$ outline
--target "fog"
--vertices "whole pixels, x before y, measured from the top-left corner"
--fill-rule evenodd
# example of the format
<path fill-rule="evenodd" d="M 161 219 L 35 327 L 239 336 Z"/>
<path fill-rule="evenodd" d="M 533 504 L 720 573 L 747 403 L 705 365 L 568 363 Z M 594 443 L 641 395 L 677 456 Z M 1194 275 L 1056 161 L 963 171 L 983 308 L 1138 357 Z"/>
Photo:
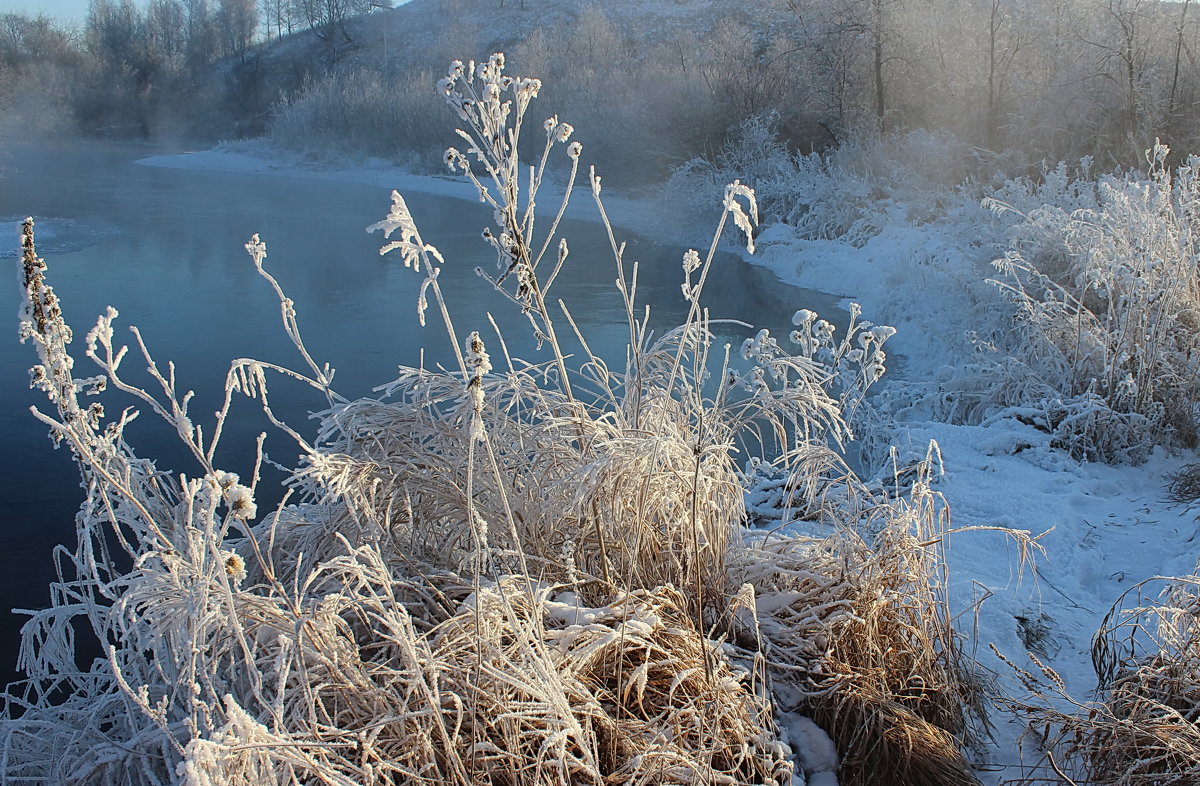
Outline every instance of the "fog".
<path fill-rule="evenodd" d="M 542 110 L 568 117 L 610 177 L 642 183 L 660 181 L 674 168 L 696 157 L 715 160 L 748 117 L 764 117 L 785 149 L 806 154 L 872 135 L 926 130 L 975 149 L 984 166 L 1012 173 L 1043 159 L 1073 161 L 1089 155 L 1101 166 L 1138 164 L 1143 150 L 1159 137 L 1179 152 L 1196 147 L 1199 17 L 1186 2 L 1135 0 L 784 0 L 582 4 L 560 0 L 469 3 L 459 0 L 418 0 L 390 10 L 364 0 L 320 4 L 302 0 L 153 0 L 97 0 L 78 26 L 20 12 L 0 15 L 0 102 L 5 108 L 3 133 L 18 139 L 35 133 L 203 141 L 266 134 L 280 145 L 315 154 L 377 155 L 433 169 L 450 126 L 430 87 L 450 60 L 506 50 L 512 71 L 544 79 Z"/>

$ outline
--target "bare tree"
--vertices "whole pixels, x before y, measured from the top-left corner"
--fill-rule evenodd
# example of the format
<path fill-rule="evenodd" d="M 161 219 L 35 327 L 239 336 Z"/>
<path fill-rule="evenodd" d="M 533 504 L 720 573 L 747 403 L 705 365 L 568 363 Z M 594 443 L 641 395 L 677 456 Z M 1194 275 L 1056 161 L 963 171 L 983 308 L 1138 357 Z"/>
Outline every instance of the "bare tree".
<path fill-rule="evenodd" d="M 297 18 L 294 0 L 260 0 L 260 6 L 263 25 L 267 39 L 272 38 L 272 31 L 276 40 L 293 33 Z"/>
<path fill-rule="evenodd" d="M 1103 70 L 1100 75 L 1117 87 L 1121 97 L 1122 134 L 1134 140 L 1135 146 L 1141 144 L 1139 131 L 1144 124 L 1138 109 L 1147 107 L 1139 101 L 1143 87 L 1143 75 L 1148 63 L 1150 43 L 1153 34 L 1150 22 L 1148 3 L 1144 0 L 1102 0 L 1096 31 L 1081 33 L 1081 38 L 1100 53 L 1098 64 Z"/>
<path fill-rule="evenodd" d="M 215 17 L 207 0 L 184 0 L 186 15 L 187 62 L 192 71 L 216 59 L 218 48 L 218 32 Z"/>
<path fill-rule="evenodd" d="M 255 0 L 219 0 L 219 9 L 217 15 L 217 22 L 222 34 L 224 51 L 228 54 L 236 55 L 244 60 L 246 50 L 252 41 L 257 27 L 257 20 Z"/>
<path fill-rule="evenodd" d="M 133 0 L 91 0 L 86 26 L 87 45 L 92 54 L 99 59 L 115 63 L 132 61 L 138 40 L 143 36 L 142 20 Z"/>
<path fill-rule="evenodd" d="M 178 68 L 186 55 L 187 13 L 180 0 L 153 0 L 147 7 L 145 21 L 147 45 L 161 52 L 166 59 Z"/>
<path fill-rule="evenodd" d="M 1181 56 L 1183 49 L 1188 9 L 1190 5 L 1190 0 L 1185 0 L 1182 4 L 1179 23 L 1177 29 L 1177 34 L 1173 65 L 1173 72 L 1169 103 L 1169 115 L 1173 117 L 1176 112 L 1176 103 L 1180 69 Z"/>
<path fill-rule="evenodd" d="M 344 23 L 350 16 L 368 12 L 372 7 L 372 0 L 298 0 L 298 5 L 310 29 L 321 39 L 332 42 L 336 36 L 340 36 L 348 44 L 351 39 Z"/>

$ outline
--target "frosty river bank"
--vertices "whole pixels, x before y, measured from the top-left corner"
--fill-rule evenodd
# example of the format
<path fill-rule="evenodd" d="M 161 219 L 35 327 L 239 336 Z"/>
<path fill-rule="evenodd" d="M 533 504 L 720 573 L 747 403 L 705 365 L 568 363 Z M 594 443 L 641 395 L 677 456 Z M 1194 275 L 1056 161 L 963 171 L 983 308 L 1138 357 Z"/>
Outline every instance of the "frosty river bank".
<path fill-rule="evenodd" d="M 1010 671 L 987 650 L 990 643 L 1018 664 L 1031 646 L 1062 675 L 1073 695 L 1086 698 L 1096 685 L 1090 662 L 1091 640 L 1103 615 L 1124 590 L 1149 576 L 1191 574 L 1197 554 L 1193 511 L 1166 499 L 1164 478 L 1195 455 L 1156 450 L 1146 464 L 1131 467 L 1079 462 L 1052 446 L 1050 434 L 1008 417 L 973 425 L 946 423 L 920 404 L 938 393 L 939 368 L 963 368 L 962 337 L 978 322 L 986 305 L 972 299 L 987 275 L 961 240 L 978 232 L 973 215 L 923 226 L 890 219 L 865 243 L 806 239 L 791 227 L 774 224 L 760 236 L 756 267 L 728 254 L 706 292 L 714 313 L 786 332 L 792 311 L 803 306 L 827 314 L 839 301 L 791 286 L 808 286 L 853 295 L 870 319 L 900 328 L 893 345 L 907 361 L 888 438 L 906 460 L 938 441 L 943 470 L 934 485 L 949 501 L 954 527 L 1011 527 L 1046 534 L 1036 576 L 1019 570 L 1019 556 L 1002 533 L 968 532 L 951 537 L 949 586 L 958 629 L 999 692 L 1014 693 Z M 64 148 L 26 148 L 10 158 L 0 212 L 7 221 L 32 213 L 39 221 L 40 248 L 71 322 L 81 333 L 109 303 L 122 310 L 120 325 L 139 324 L 157 358 L 176 360 L 182 385 L 198 391 L 197 413 L 211 409 L 230 357 L 245 355 L 290 363 L 292 352 L 278 326 L 278 306 L 240 247 L 256 231 L 268 245 L 268 265 L 297 303 L 301 328 L 316 359 L 341 369 L 334 386 L 358 396 L 390 378 L 397 363 L 418 363 L 417 346 L 428 346 L 427 364 L 448 348 L 438 330 L 417 328 L 414 307 L 420 279 L 395 261 L 378 259 L 379 238 L 362 230 L 385 213 L 390 184 L 284 170 L 268 177 L 237 157 L 196 155 L 169 168 L 136 165 L 154 149 L 92 143 Z M 26 407 L 43 402 L 25 386 L 33 352 L 13 341 L 0 350 L 4 372 L 5 511 L 0 595 L 11 608 L 44 602 L 52 544 L 70 540 L 79 482 L 65 452 L 54 453 Z M 411 178 L 401 186 L 428 241 L 438 245 L 448 260 L 443 284 L 467 330 L 486 329 L 485 309 L 507 315 L 472 269 L 492 267 L 493 255 L 477 234 L 488 218 L 476 203 L 416 192 L 456 188 L 449 180 L 428 180 L 414 192 Z M 621 346 L 625 333 L 614 293 L 606 240 L 596 225 L 579 221 L 565 229 L 573 251 L 559 292 L 574 304 L 576 320 L 596 346 Z M 639 242 L 628 254 L 643 261 L 641 297 L 654 304 L 659 328 L 679 322 L 679 249 Z M 997 735 L 984 782 L 1019 776 L 1021 722 L 996 713 Z M 179 458 L 174 436 L 147 417 L 131 428 L 141 453 L 172 469 Z M 283 414 L 295 424 L 322 402 L 295 389 L 295 398 L 275 394 Z M 227 445 L 249 445 L 266 424 L 246 406 Z M 0 651 L 14 654 L 19 618 L 13 617 Z M 231 451 L 221 463 L 244 473 L 249 458 Z M 16 286 L 6 301 L 16 314 Z"/>

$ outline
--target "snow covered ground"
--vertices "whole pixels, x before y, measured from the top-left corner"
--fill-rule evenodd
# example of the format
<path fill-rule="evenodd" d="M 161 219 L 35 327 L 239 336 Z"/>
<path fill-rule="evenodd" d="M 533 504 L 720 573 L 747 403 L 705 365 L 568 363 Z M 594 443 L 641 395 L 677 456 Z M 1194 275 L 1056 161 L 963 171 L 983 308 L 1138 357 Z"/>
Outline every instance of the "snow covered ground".
<path fill-rule="evenodd" d="M 991 643 L 1015 663 L 1024 664 L 1031 648 L 1062 676 L 1073 697 L 1085 700 L 1097 682 L 1091 665 L 1091 640 L 1104 614 L 1125 590 L 1149 577 L 1192 574 L 1199 554 L 1195 512 L 1167 500 L 1165 477 L 1196 457 L 1157 450 L 1145 464 L 1137 467 L 1079 463 L 1049 445 L 1050 435 L 1007 418 L 976 426 L 946 424 L 933 417 L 920 401 L 934 394 L 943 369 L 968 363 L 971 349 L 964 336 L 973 327 L 989 270 L 965 250 L 960 224 L 934 222 L 918 226 L 894 223 L 859 247 L 844 242 L 803 239 L 785 225 L 766 226 L 759 239 L 760 252 L 749 259 L 769 267 L 788 283 L 853 297 L 870 320 L 899 328 L 889 350 L 902 356 L 892 397 L 911 391 L 913 406 L 896 406 L 898 422 L 894 440 L 902 456 L 923 456 L 932 440 L 938 444 L 944 469 L 936 487 L 949 501 L 954 528 L 1001 527 L 1044 533 L 1034 571 L 1024 570 L 1013 540 L 995 531 L 966 531 L 952 536 L 950 585 L 959 630 L 970 637 L 966 647 L 1006 690 L 1020 696 L 1007 667 L 988 650 Z M 432 193 L 475 199 L 472 188 L 459 178 L 418 177 L 372 163 L 339 169 L 317 168 L 255 143 L 240 143 L 213 151 L 145 159 L 147 165 L 315 177 L 387 185 L 407 194 Z M 996 713 L 996 745 L 981 777 L 987 784 L 1021 776 L 1020 725 Z M 652 235 L 672 234 L 655 225 L 652 199 L 625 199 L 606 193 L 606 206 L 615 223 Z M 595 216 L 590 194 L 580 193 L 572 202 L 572 212 L 579 219 Z"/>
<path fill-rule="evenodd" d="M 1200 552 L 1195 511 L 1167 499 L 1165 478 L 1196 457 L 1158 450 L 1140 467 L 1078 462 L 1049 445 L 1050 435 L 1009 418 L 976 427 L 939 422 L 918 404 L 900 411 L 895 443 L 903 456 L 922 456 L 932 440 L 937 442 L 945 471 L 936 487 L 949 501 L 953 528 L 1002 527 L 1045 534 L 1039 541 L 1045 553 L 1035 555 L 1035 571 L 1021 571 L 1021 556 L 1010 538 L 1000 532 L 968 531 L 953 535 L 949 552 L 951 597 L 959 631 L 971 637 L 967 647 L 1011 695 L 1023 697 L 1009 670 L 988 648 L 992 643 L 1011 661 L 1028 668 L 1028 647 L 1060 674 L 1073 698 L 1087 700 L 1097 685 L 1091 658 L 1092 639 L 1103 617 L 1124 591 L 1148 577 L 1193 574 Z M 859 249 L 843 242 L 800 239 L 787 227 L 777 225 L 765 231 L 757 260 L 791 283 L 850 295 L 863 306 L 865 316 L 899 328 L 888 349 L 904 357 L 899 369 L 901 388 L 930 395 L 944 367 L 970 362 L 965 333 L 975 326 L 985 271 L 955 247 L 954 234 L 936 226 L 890 226 Z M 1021 775 L 1019 745 L 1022 725 L 997 712 L 993 770 L 980 774 L 988 784 Z"/>

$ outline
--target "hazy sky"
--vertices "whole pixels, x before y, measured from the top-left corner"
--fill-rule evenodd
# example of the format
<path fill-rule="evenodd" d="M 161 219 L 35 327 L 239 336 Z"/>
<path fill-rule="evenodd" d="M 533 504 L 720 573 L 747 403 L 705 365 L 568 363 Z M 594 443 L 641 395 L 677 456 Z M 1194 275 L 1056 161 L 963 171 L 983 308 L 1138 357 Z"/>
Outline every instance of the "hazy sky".
<path fill-rule="evenodd" d="M 0 0 L 0 13 L 15 11 L 20 12 L 41 13 L 61 21 L 71 21 L 82 22 L 87 15 L 88 0 Z"/>

